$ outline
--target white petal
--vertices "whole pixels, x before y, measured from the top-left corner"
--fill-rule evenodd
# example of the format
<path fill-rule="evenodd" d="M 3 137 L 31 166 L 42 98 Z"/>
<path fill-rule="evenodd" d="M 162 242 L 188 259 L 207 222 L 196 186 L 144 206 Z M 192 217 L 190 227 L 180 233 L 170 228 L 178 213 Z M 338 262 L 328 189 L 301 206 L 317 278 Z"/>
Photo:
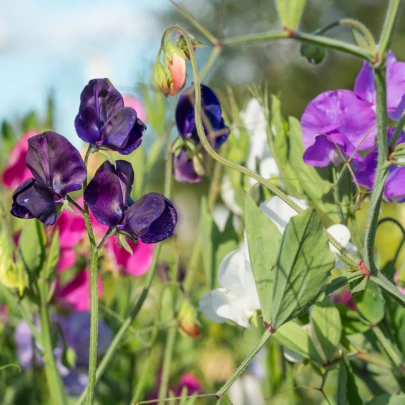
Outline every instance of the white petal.
<path fill-rule="evenodd" d="M 279 231 L 283 233 L 286 228 L 288 223 L 293 216 L 297 215 L 297 212 L 286 203 L 277 196 L 275 196 L 262 203 L 259 208 L 266 216 L 272 220 L 277 227 Z M 304 209 L 309 208 L 306 202 L 302 200 L 297 199 L 293 197 L 289 196 L 297 205 Z"/>
<path fill-rule="evenodd" d="M 350 231 L 347 226 L 346 226 L 342 224 L 335 224 L 326 229 L 343 247 L 346 247 L 350 241 L 351 237 L 351 235 Z M 336 254 L 338 251 L 334 246 L 330 244 L 331 251 Z"/>
<path fill-rule="evenodd" d="M 280 172 L 275 160 L 272 156 L 267 158 L 263 159 L 260 163 L 259 169 L 260 175 L 266 179 L 268 179 L 272 177 L 278 177 L 280 176 Z"/>
<path fill-rule="evenodd" d="M 246 264 L 245 255 L 242 249 L 238 249 L 228 254 L 222 261 L 219 267 L 218 278 L 219 284 L 223 287 L 228 289 L 233 292 L 236 296 L 241 297 L 244 295 L 245 284 L 245 280 Z"/>
<path fill-rule="evenodd" d="M 210 291 L 203 296 L 200 300 L 199 305 L 201 311 L 207 318 L 216 323 L 221 323 L 225 322 L 225 319 L 217 315 L 216 310 L 217 312 L 219 302 L 221 301 L 221 297 L 225 301 L 226 297 L 223 296 L 222 290 L 226 289 L 218 289 Z"/>
<path fill-rule="evenodd" d="M 212 212 L 213 218 L 220 231 L 223 232 L 225 228 L 226 223 L 228 220 L 230 214 L 230 210 L 225 206 L 221 204 L 217 204 L 214 208 Z"/>
<path fill-rule="evenodd" d="M 264 398 L 262 393 L 262 389 L 260 380 L 248 373 L 246 373 L 238 379 L 235 382 L 229 389 L 229 395 L 231 400 L 234 405 L 264 405 Z"/>
<path fill-rule="evenodd" d="M 294 363 L 300 361 L 304 360 L 304 357 L 293 351 L 284 347 L 283 350 L 284 357 L 289 361 Z"/>
<path fill-rule="evenodd" d="M 235 214 L 240 216 L 244 213 L 243 212 L 236 200 L 236 196 L 235 191 L 232 185 L 232 183 L 228 176 L 224 176 L 224 177 L 221 184 L 221 197 L 223 201 L 227 208 L 228 208 Z"/>

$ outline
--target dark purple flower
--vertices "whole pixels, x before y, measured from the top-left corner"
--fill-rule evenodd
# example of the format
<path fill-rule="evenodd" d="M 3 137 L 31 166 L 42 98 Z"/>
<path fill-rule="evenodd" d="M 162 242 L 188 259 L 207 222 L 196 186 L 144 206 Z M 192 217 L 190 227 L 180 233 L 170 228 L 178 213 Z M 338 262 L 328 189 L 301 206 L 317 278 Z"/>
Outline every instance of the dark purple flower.
<path fill-rule="evenodd" d="M 68 395 L 80 395 L 88 384 L 88 376 L 87 371 L 89 355 L 88 349 L 89 345 L 89 338 L 90 318 L 88 312 L 72 312 L 67 317 L 53 316 L 52 321 L 58 323 L 61 327 L 68 346 L 73 349 L 76 354 L 76 365 L 72 368 L 67 368 L 62 363 L 63 341 L 59 336 L 58 344 L 54 350 L 55 357 L 58 370 L 61 375 Z M 33 367 L 34 358 L 37 367 L 43 367 L 43 360 L 36 352 L 34 357 L 33 337 L 30 329 L 25 321 L 21 321 L 15 330 L 14 336 L 17 346 L 17 354 L 20 360 L 19 364 L 24 370 Z M 98 354 L 104 353 L 108 348 L 112 338 L 112 332 L 103 321 L 99 321 L 99 340 L 97 350 Z M 37 318 L 35 325 L 38 330 L 39 323 Z M 38 348 L 40 347 L 36 341 Z"/>
<path fill-rule="evenodd" d="M 357 152 L 371 149 L 374 145 L 376 133 L 376 98 L 374 78 L 374 72 L 369 62 L 364 62 L 363 66 L 355 81 L 354 92 L 347 90 L 328 91 L 321 94 L 309 103 L 301 119 L 303 135 L 303 142 L 306 149 L 304 156 L 304 160 L 308 165 L 324 167 L 331 163 L 338 166 L 343 160 L 341 154 L 346 159 L 352 157 L 355 168 L 361 166 L 362 158 Z M 389 51 L 387 59 L 387 74 L 386 78 L 387 90 L 387 111 L 390 118 L 398 121 L 405 109 L 405 62 L 397 62 L 393 53 Z M 337 152 L 337 147 L 340 149 L 341 153 Z"/>
<path fill-rule="evenodd" d="M 384 196 L 388 201 L 400 203 L 401 202 L 405 202 L 405 167 L 393 165 L 389 169 L 389 173 L 385 185 Z M 364 158 L 364 165 L 361 165 L 355 172 L 355 176 L 358 183 L 372 191 L 375 178 L 378 154 L 376 147 Z M 395 145 L 405 142 L 405 132 L 402 131 Z M 395 128 L 388 128 L 388 139 L 390 140 L 395 132 Z"/>
<path fill-rule="evenodd" d="M 86 189 L 83 197 L 96 219 L 103 224 L 110 227 L 116 227 L 118 231 L 128 234 L 133 239 L 139 239 L 145 243 L 157 243 L 172 235 L 177 221 L 177 213 L 171 202 L 159 193 L 148 193 L 135 202 L 130 198 L 134 176 L 133 168 L 129 162 L 118 160 L 115 168 L 110 162 L 106 161 L 100 167 Z"/>
<path fill-rule="evenodd" d="M 180 97 L 176 109 L 175 117 L 179 136 L 190 143 L 194 147 L 190 148 L 186 141 L 178 153 L 173 156 L 173 162 L 175 179 L 181 182 L 194 183 L 201 181 L 201 176 L 199 176 L 194 168 L 193 157 L 194 154 L 200 152 L 199 148 L 200 142 L 196 128 L 193 98 L 194 94 L 193 87 L 188 87 Z M 201 84 L 201 89 L 203 120 L 203 125 L 206 136 L 208 136 L 213 147 L 218 148 L 226 141 L 230 133 L 230 129 L 225 124 L 222 115 L 222 110 L 218 99 L 214 92 L 207 86 Z M 206 120 L 204 123 L 204 114 Z"/>
<path fill-rule="evenodd" d="M 114 87 L 108 79 L 93 79 L 86 85 L 81 94 L 81 101 L 78 114 L 75 120 L 75 126 L 78 136 L 84 141 L 92 145 L 102 148 L 110 149 L 124 155 L 129 154 L 141 145 L 143 132 L 146 128 L 145 124 L 137 117 L 137 112 L 132 108 L 128 107 L 124 107 L 124 101 L 122 96 Z"/>
<path fill-rule="evenodd" d="M 13 195 L 13 202 L 11 213 L 18 218 L 29 219 L 36 218 L 47 225 L 54 225 L 57 215 L 57 205 L 62 204 L 67 193 L 80 190 L 87 174 L 82 158 L 76 148 L 65 137 L 53 132 L 46 132 L 29 138 L 28 143 L 29 147 L 26 158 L 26 163 L 34 178 L 27 179 L 16 189 Z"/>

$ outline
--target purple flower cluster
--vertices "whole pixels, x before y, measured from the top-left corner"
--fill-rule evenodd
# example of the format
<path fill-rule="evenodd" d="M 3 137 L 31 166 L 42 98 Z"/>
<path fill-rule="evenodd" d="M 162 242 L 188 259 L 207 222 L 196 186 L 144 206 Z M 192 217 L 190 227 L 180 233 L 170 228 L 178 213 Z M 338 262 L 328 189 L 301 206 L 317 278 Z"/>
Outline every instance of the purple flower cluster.
<path fill-rule="evenodd" d="M 178 182 L 192 183 L 196 183 L 202 180 L 200 173 L 196 170 L 194 158 L 201 152 L 200 147 L 200 142 L 196 127 L 194 105 L 192 101 L 193 93 L 193 86 L 183 92 L 179 99 L 175 113 L 176 123 L 179 134 L 183 141 L 173 156 L 174 176 Z M 204 116 L 203 122 L 204 130 L 214 148 L 219 148 L 227 139 L 230 133 L 229 129 L 225 124 L 222 115 L 222 111 L 219 100 L 213 91 L 205 85 L 201 85 L 202 111 Z"/>
<path fill-rule="evenodd" d="M 355 82 L 354 91 L 344 90 L 329 91 L 322 93 L 309 103 L 304 112 L 301 120 L 305 152 L 303 158 L 308 165 L 326 167 L 331 163 L 337 166 L 345 160 L 350 160 L 358 183 L 370 189 L 373 187 L 375 173 L 377 152 L 375 148 L 376 128 L 376 93 L 374 81 L 374 72 L 370 63 L 365 62 Z M 387 95 L 387 112 L 390 119 L 398 122 L 405 109 L 405 63 L 397 61 L 391 50 L 387 58 L 387 71 L 386 75 Z M 400 185 L 405 182 L 405 169 L 398 167 L 391 167 L 384 196 L 390 201 L 403 201 L 405 197 L 405 187 Z M 387 129 L 388 137 L 392 137 L 393 129 Z M 397 143 L 404 142 L 403 133 Z"/>
<path fill-rule="evenodd" d="M 103 163 L 84 192 L 84 199 L 100 223 L 114 228 L 133 240 L 140 240 L 145 243 L 156 243 L 165 239 L 173 234 L 177 219 L 176 211 L 171 202 L 159 193 L 148 193 L 135 202 L 130 197 L 134 176 L 133 168 L 127 161 L 118 160 L 115 167 L 109 162 Z M 29 149 L 25 159 L 33 177 L 24 181 L 14 192 L 11 212 L 15 217 L 27 219 L 36 218 L 47 225 L 54 225 L 61 207 L 65 202 L 68 193 L 81 189 L 88 173 L 79 152 L 65 137 L 53 132 L 47 132 L 28 138 Z M 92 146 L 92 152 L 101 149 L 109 149 L 125 155 L 130 153 L 140 146 L 143 132 L 146 128 L 133 108 L 125 107 L 123 98 L 108 79 L 94 79 L 89 82 L 82 92 L 79 112 L 75 121 L 76 131 L 80 138 Z"/>

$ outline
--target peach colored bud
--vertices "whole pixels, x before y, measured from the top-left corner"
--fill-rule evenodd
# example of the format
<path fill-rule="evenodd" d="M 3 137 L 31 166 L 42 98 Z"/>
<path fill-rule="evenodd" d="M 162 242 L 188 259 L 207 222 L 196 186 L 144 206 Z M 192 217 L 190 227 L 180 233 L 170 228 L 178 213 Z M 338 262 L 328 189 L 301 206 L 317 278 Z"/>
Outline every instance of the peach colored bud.
<path fill-rule="evenodd" d="M 172 58 L 169 62 L 168 67 L 171 77 L 170 88 L 170 92 L 169 94 L 173 96 L 178 94 L 184 87 L 186 82 L 186 61 L 180 55 L 173 51 Z"/>
<path fill-rule="evenodd" d="M 167 97 L 170 93 L 170 91 L 168 81 L 165 70 L 163 66 L 160 62 L 157 62 L 154 69 L 154 75 L 155 81 L 157 85 L 160 89 L 164 96 Z"/>

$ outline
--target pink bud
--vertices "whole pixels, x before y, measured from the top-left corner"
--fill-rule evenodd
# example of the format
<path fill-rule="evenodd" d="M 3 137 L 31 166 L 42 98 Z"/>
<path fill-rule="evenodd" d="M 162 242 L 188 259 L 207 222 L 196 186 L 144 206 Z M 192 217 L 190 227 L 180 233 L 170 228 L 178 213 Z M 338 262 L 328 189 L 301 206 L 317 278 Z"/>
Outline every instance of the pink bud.
<path fill-rule="evenodd" d="M 179 55 L 173 51 L 172 58 L 169 62 L 168 67 L 171 75 L 170 90 L 169 94 L 173 96 L 178 94 L 184 87 L 186 82 L 186 61 Z"/>

